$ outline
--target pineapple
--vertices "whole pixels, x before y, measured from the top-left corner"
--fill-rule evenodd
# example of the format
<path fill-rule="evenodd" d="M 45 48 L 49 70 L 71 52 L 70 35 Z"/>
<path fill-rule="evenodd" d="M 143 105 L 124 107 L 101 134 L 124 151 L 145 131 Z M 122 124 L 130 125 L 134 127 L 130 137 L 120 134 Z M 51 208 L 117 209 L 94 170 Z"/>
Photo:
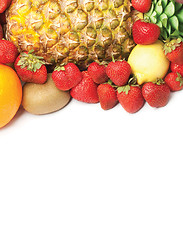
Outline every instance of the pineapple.
<path fill-rule="evenodd" d="M 7 12 L 7 17 L 6 38 L 14 43 L 18 48 L 20 52 L 34 50 L 35 54 L 43 57 L 46 63 L 51 64 L 73 62 L 83 67 L 87 67 L 89 63 L 93 61 L 102 62 L 110 62 L 112 54 L 115 59 L 120 59 L 127 58 L 135 44 L 132 37 L 131 30 L 133 23 L 137 18 L 137 12 L 132 11 L 130 0 L 13 0 L 11 5 Z"/>

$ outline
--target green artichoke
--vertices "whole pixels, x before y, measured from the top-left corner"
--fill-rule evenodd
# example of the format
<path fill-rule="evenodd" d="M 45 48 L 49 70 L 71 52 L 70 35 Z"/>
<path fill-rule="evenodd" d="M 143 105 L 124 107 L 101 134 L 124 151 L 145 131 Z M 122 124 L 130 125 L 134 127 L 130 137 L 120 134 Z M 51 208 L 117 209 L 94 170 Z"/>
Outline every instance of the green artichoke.
<path fill-rule="evenodd" d="M 153 0 L 152 3 L 151 9 L 144 15 L 144 19 L 148 21 L 156 24 L 160 27 L 161 31 L 161 38 L 164 40 L 170 40 L 176 38 L 180 38 L 183 42 L 183 4 L 179 3 L 174 0 Z"/>

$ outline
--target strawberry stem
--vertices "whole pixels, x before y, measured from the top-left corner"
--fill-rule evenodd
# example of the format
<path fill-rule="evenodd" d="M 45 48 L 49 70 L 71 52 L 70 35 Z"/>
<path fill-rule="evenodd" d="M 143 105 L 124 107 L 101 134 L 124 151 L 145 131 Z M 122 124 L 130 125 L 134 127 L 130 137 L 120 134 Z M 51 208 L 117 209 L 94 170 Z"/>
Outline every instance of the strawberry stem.
<path fill-rule="evenodd" d="M 112 55 L 112 61 L 115 62 L 115 60 L 113 54 Z"/>
<path fill-rule="evenodd" d="M 118 86 L 114 84 L 113 83 L 111 79 L 110 79 L 105 83 L 103 84 L 109 84 L 114 88 L 118 88 Z"/>

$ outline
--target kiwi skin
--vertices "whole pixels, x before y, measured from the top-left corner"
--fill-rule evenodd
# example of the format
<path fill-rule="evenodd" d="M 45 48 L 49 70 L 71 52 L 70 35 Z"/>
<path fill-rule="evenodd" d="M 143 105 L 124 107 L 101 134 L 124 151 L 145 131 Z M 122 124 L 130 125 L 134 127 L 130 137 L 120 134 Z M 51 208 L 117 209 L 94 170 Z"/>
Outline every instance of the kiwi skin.
<path fill-rule="evenodd" d="M 32 114 L 39 115 L 51 113 L 59 110 L 66 106 L 69 102 L 71 98 L 69 91 L 62 91 L 58 89 L 53 81 L 51 75 L 53 74 L 49 73 L 48 72 L 48 77 L 46 83 L 42 84 L 29 83 L 25 83 L 23 87 L 23 91 L 22 104 L 23 108 L 28 112 Z"/>

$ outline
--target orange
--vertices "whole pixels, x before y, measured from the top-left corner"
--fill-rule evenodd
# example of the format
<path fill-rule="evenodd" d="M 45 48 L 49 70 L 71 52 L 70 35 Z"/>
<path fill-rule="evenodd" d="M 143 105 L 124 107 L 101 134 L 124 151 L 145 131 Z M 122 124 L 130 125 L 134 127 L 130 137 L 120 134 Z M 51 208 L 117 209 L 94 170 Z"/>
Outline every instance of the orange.
<path fill-rule="evenodd" d="M 21 82 L 18 76 L 14 70 L 8 66 L 0 64 L 0 128 L 1 128 L 11 121 L 12 118 L 14 117 L 20 106 L 22 98 L 22 89 Z"/>

